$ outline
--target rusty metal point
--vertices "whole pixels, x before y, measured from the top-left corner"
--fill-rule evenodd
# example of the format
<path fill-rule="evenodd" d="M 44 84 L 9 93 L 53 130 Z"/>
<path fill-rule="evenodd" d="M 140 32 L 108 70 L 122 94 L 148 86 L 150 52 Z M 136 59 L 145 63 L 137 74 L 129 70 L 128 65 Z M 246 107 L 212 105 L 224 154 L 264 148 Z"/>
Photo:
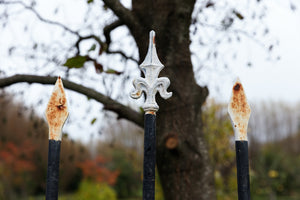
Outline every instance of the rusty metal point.
<path fill-rule="evenodd" d="M 170 80 L 166 77 L 158 77 L 159 73 L 163 69 L 164 65 L 160 62 L 158 57 L 155 45 L 155 32 L 152 30 L 149 35 L 149 45 L 147 54 L 144 60 L 139 67 L 144 74 L 145 78 L 140 77 L 134 80 L 133 84 L 135 88 L 135 91 L 131 93 L 131 97 L 135 99 L 140 98 L 143 92 L 146 94 L 146 100 L 143 106 L 144 111 L 149 114 L 155 113 L 159 108 L 156 102 L 155 97 L 156 93 L 159 92 L 161 96 L 165 99 L 172 97 L 172 92 L 167 92 L 167 88 L 168 88 L 170 84 Z"/>
<path fill-rule="evenodd" d="M 61 78 L 59 76 L 55 84 L 54 89 L 51 96 L 47 106 L 46 113 L 45 111 L 47 122 L 48 120 L 49 132 L 49 139 L 52 140 L 61 140 L 62 136 L 62 128 L 68 116 L 68 109 L 66 96 Z"/>
<path fill-rule="evenodd" d="M 235 134 L 235 140 L 238 141 L 247 141 L 247 129 L 250 116 L 251 112 L 250 106 L 248 102 L 245 94 L 244 89 L 238 77 L 232 89 L 232 94 L 228 107 L 228 112 L 232 121 Z"/>

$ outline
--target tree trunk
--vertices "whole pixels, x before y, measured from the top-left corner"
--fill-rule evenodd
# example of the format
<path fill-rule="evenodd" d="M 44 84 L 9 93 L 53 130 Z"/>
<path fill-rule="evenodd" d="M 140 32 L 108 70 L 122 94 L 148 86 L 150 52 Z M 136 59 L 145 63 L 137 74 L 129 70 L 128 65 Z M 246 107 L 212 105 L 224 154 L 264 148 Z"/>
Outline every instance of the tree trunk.
<path fill-rule="evenodd" d="M 162 100 L 157 96 L 158 104 L 160 108 L 157 114 L 157 164 L 160 177 L 166 200 L 208 200 L 215 199 L 213 172 L 209 159 L 207 145 L 204 139 L 202 128 L 201 107 L 208 94 L 208 90 L 196 84 L 191 59 L 189 29 L 191 22 L 191 16 L 194 6 L 195 0 L 151 0 L 140 1 L 132 0 L 132 12 L 142 26 L 139 31 L 129 27 L 138 47 L 141 61 L 143 60 L 147 51 L 148 39 L 148 34 L 151 29 L 156 30 L 156 46 L 158 51 L 158 55 L 161 61 L 165 66 L 160 75 L 168 77 L 171 81 L 171 85 L 169 90 L 173 92 L 173 96 L 167 100 Z M 171 137 L 175 138 L 175 145 L 170 149 L 165 142 Z"/>

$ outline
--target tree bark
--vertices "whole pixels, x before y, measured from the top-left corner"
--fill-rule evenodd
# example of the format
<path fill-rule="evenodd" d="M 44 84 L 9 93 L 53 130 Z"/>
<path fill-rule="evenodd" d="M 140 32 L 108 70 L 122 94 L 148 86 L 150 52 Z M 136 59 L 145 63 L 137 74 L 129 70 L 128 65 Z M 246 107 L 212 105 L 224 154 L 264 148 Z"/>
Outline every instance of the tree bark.
<path fill-rule="evenodd" d="M 208 94 L 208 88 L 197 85 L 194 76 L 193 68 L 191 60 L 189 29 L 191 22 L 191 15 L 193 11 L 195 0 L 189 0 L 185 1 L 179 0 L 152 0 L 142 1 L 132 0 L 132 11 L 137 20 L 142 26 L 142 35 L 138 32 L 129 28 L 134 37 L 138 47 L 141 61 L 143 60 L 147 51 L 148 39 L 147 35 L 151 29 L 156 30 L 156 45 L 159 57 L 161 61 L 165 66 L 161 73 L 161 76 L 167 76 L 171 81 L 170 91 L 174 94 L 168 101 L 162 100 L 158 97 L 158 102 L 160 109 L 157 114 L 157 165 L 166 200 L 207 200 L 215 199 L 213 172 L 209 159 L 207 145 L 203 135 L 203 125 L 201 117 L 201 107 Z M 178 138 L 178 146 L 174 149 L 167 149 L 166 141 L 169 136 L 175 134 Z"/>

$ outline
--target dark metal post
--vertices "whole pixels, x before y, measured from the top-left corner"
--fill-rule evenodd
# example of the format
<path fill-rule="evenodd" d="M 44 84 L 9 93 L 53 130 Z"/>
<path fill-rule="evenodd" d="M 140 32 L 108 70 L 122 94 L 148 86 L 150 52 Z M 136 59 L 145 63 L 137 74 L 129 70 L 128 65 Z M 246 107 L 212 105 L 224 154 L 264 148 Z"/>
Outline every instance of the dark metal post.
<path fill-rule="evenodd" d="M 143 176 L 144 174 L 143 183 L 143 200 L 155 200 L 155 172 L 156 150 L 156 135 L 155 131 L 156 127 L 156 113 L 160 107 L 156 104 L 155 96 L 158 91 L 162 97 L 166 99 L 171 97 L 172 93 L 167 91 L 167 89 L 170 84 L 170 80 L 165 77 L 157 77 L 164 66 L 162 64 L 159 60 L 156 52 L 155 41 L 155 32 L 151 30 L 150 34 L 148 51 L 146 57 L 144 61 L 140 66 L 141 71 L 145 74 L 145 78 L 140 77 L 134 80 L 133 83 L 135 90 L 131 95 L 132 98 L 139 98 L 144 91 L 146 98 L 143 108 L 145 112 L 145 122 L 144 127 L 145 131 L 144 140 L 144 165 Z"/>
<path fill-rule="evenodd" d="M 46 200 L 54 200 L 58 199 L 58 192 L 59 172 L 59 167 L 60 155 L 60 151 L 61 141 L 49 140 L 48 160 L 47 182 L 46 195 Z"/>
<path fill-rule="evenodd" d="M 237 172 L 238 190 L 238 199 L 241 200 L 250 200 L 250 190 L 249 171 L 248 151 L 248 142 L 246 141 L 237 141 L 235 142 L 236 152 Z"/>
<path fill-rule="evenodd" d="M 60 153 L 61 141 L 62 135 L 61 130 L 68 116 L 66 97 L 60 76 L 56 82 L 53 92 L 48 104 L 46 111 L 46 117 L 48 122 L 49 128 L 49 139 L 48 162 L 47 178 L 46 193 L 46 200 L 57 200 L 58 198 L 59 169 Z"/>
<path fill-rule="evenodd" d="M 231 100 L 228 107 L 228 111 L 232 121 L 235 133 L 236 160 L 237 170 L 238 194 L 238 200 L 250 200 L 250 191 L 249 170 L 248 147 L 247 130 L 249 118 L 250 118 L 251 110 L 246 98 L 243 87 L 240 81 L 237 80 L 232 90 L 232 95 Z"/>
<path fill-rule="evenodd" d="M 144 141 L 144 160 L 143 165 L 144 163 L 143 174 L 143 199 L 151 200 L 154 199 L 155 187 L 155 173 L 156 147 L 156 132 L 155 128 L 156 124 L 156 116 L 152 114 L 146 114 L 145 117 L 144 126 L 145 130 Z"/>

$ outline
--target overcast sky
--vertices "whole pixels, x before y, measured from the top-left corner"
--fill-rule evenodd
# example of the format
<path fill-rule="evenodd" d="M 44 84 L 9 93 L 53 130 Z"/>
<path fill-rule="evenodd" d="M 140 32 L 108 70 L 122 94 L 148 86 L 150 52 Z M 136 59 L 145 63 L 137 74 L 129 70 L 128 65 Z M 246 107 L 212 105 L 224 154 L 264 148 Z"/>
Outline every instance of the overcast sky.
<path fill-rule="evenodd" d="M 231 66 L 232 72 L 229 78 L 223 78 L 224 74 L 213 74 L 208 72 L 208 76 L 215 80 L 206 82 L 211 88 L 211 97 L 225 101 L 227 101 L 230 97 L 230 91 L 236 77 L 239 76 L 246 90 L 247 96 L 250 101 L 258 101 L 262 100 L 266 101 L 270 100 L 277 101 L 283 101 L 295 103 L 300 101 L 300 33 L 300 8 L 298 3 L 298 9 L 293 12 L 289 9 L 289 1 L 285 5 L 280 1 L 269 1 L 268 5 L 269 5 L 266 21 L 270 29 L 270 33 L 279 40 L 279 45 L 275 50 L 277 55 L 278 55 L 282 58 L 278 61 L 271 61 L 266 59 L 265 52 L 262 48 L 250 41 L 247 41 L 239 47 L 244 49 L 239 52 L 254 61 L 255 64 L 251 67 L 241 67 L 244 62 L 234 61 Z"/>

